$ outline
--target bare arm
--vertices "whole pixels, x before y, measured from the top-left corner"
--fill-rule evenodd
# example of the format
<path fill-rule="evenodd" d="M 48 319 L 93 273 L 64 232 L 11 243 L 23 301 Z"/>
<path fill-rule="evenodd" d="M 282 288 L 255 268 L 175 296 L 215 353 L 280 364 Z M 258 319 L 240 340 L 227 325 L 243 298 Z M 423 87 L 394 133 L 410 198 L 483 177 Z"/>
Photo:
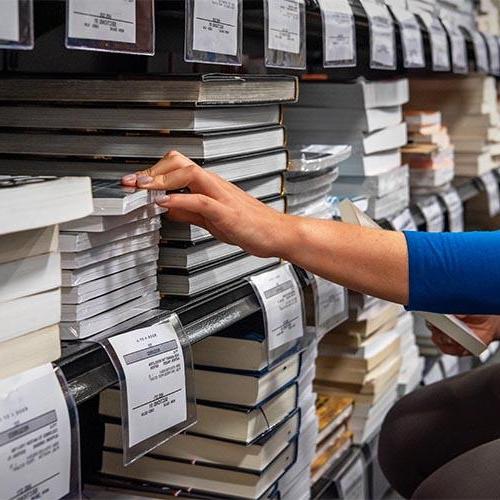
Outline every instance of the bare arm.
<path fill-rule="evenodd" d="M 403 234 L 381 230 L 363 228 L 338 222 L 283 215 L 256 200 L 235 186 L 204 170 L 179 153 L 172 152 L 150 169 L 123 177 L 124 185 L 172 191 L 188 188 L 188 194 L 172 194 L 157 200 L 158 204 L 168 209 L 169 219 L 177 221 L 191 223 L 208 229 L 214 236 L 223 241 L 238 245 L 249 253 L 260 256 L 278 256 L 298 265 L 323 277 L 357 291 L 407 305 L 409 292 L 408 261 L 406 242 Z"/>

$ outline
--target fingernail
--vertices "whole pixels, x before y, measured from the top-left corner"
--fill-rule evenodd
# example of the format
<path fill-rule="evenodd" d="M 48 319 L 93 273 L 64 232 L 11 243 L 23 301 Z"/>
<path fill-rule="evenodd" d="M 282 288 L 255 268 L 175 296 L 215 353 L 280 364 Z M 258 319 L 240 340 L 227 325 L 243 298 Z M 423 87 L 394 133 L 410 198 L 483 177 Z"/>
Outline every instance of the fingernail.
<path fill-rule="evenodd" d="M 162 203 L 166 203 L 170 198 L 170 196 L 168 195 L 161 195 L 163 196 L 158 196 L 155 200 L 156 204 L 161 205 Z"/>
<path fill-rule="evenodd" d="M 135 182 L 137 178 L 136 174 L 131 174 L 124 176 L 122 179 L 123 182 Z"/>
<path fill-rule="evenodd" d="M 153 178 L 149 176 L 138 176 L 137 179 L 138 184 L 143 185 L 149 184 L 149 183 L 153 182 Z"/>

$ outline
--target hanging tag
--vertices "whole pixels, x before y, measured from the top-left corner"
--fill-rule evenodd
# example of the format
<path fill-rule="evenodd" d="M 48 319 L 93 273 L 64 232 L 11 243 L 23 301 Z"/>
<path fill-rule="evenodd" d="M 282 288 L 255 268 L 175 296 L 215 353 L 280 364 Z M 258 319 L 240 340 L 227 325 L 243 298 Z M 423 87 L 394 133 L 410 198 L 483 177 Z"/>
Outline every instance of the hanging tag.
<path fill-rule="evenodd" d="M 1 0 L 0 5 L 0 48 L 21 49 L 32 49 L 34 45 L 33 12 L 33 0 Z"/>
<path fill-rule="evenodd" d="M 450 71 L 451 67 L 448 42 L 445 29 L 437 17 L 432 16 L 429 12 L 419 12 L 418 15 L 424 24 L 429 34 L 432 58 L 432 69 L 435 71 Z"/>
<path fill-rule="evenodd" d="M 417 202 L 417 206 L 422 214 L 426 224 L 426 228 L 427 232 L 444 232 L 444 215 L 443 213 L 437 197 L 435 196 L 431 196 L 424 200 Z"/>
<path fill-rule="evenodd" d="M 489 63 L 490 73 L 494 75 L 500 75 L 500 54 L 498 42 L 497 37 L 493 35 L 488 33 L 484 33 L 484 35 L 488 49 L 489 59 Z"/>
<path fill-rule="evenodd" d="M 464 229 L 464 216 L 463 205 L 456 189 L 451 187 L 449 190 L 438 195 L 440 199 L 446 207 L 448 223 L 448 230 L 452 232 L 462 232 Z"/>
<path fill-rule="evenodd" d="M 396 64 L 395 32 L 393 20 L 386 5 L 370 0 L 360 0 L 368 18 L 370 30 L 370 67 L 376 69 L 396 69 Z"/>
<path fill-rule="evenodd" d="M 196 420 L 196 412 L 194 398 L 191 348 L 189 342 L 185 339 L 182 326 L 177 316 L 173 314 L 155 324 L 106 339 L 101 343 L 107 352 L 117 372 L 120 385 L 120 401 L 123 439 L 124 447 L 123 452 L 124 464 L 128 465 L 175 435 L 194 424 Z M 106 401 L 102 404 L 113 404 Z"/>
<path fill-rule="evenodd" d="M 487 47 L 485 39 L 482 34 L 478 31 L 473 30 L 469 30 L 472 39 L 474 50 L 476 66 L 476 70 L 480 72 L 487 73 L 489 70 L 488 60 Z"/>
<path fill-rule="evenodd" d="M 149 55 L 153 55 L 155 50 L 154 5 L 153 0 L 67 0 L 66 47 L 72 49 Z"/>
<path fill-rule="evenodd" d="M 488 204 L 489 216 L 493 217 L 499 214 L 500 210 L 500 195 L 498 179 L 493 172 L 487 172 L 479 177 L 480 182 L 484 186 L 488 200 Z"/>
<path fill-rule="evenodd" d="M 349 468 L 341 477 L 339 481 L 340 498 L 349 499 L 347 498 L 357 499 L 368 498 L 366 481 L 365 470 L 362 458 L 360 456 L 355 463 L 351 464 Z"/>
<path fill-rule="evenodd" d="M 249 280 L 259 300 L 262 309 L 268 349 L 269 360 L 270 364 L 278 358 L 285 351 L 292 347 L 304 334 L 305 326 L 304 302 L 301 288 L 292 265 L 288 262 L 268 271 L 251 276 Z"/>
<path fill-rule="evenodd" d="M 391 10 L 398 23 L 400 30 L 403 53 L 403 63 L 405 68 L 418 68 L 425 67 L 425 60 L 422 33 L 419 24 L 414 14 L 404 8 L 394 6 L 390 6 Z"/>
<path fill-rule="evenodd" d="M 295 69 L 304 69 L 306 65 L 305 8 L 304 0 L 265 0 L 264 10 L 265 22 L 265 65 L 268 67 L 281 67 Z"/>
<path fill-rule="evenodd" d="M 465 38 L 458 25 L 450 19 L 442 19 L 442 23 L 446 30 L 447 31 L 451 46 L 452 64 L 454 73 L 464 74 L 468 72 L 468 66 L 466 45 Z"/>
<path fill-rule="evenodd" d="M 242 0 L 186 0 L 185 31 L 185 61 L 190 62 L 196 62 L 238 66 L 242 64 Z"/>
<path fill-rule="evenodd" d="M 325 68 L 330 67 L 352 67 L 356 66 L 357 59 L 356 50 L 356 39 L 355 22 L 353 12 L 348 0 L 318 0 L 321 12 L 323 33 L 323 65 Z"/>
<path fill-rule="evenodd" d="M 415 222 L 409 209 L 405 209 L 399 214 L 394 217 L 388 221 L 392 229 L 396 231 L 417 231 L 418 229 Z"/>
<path fill-rule="evenodd" d="M 0 381 L 0 490 L 4 499 L 43 499 L 78 498 L 80 494 L 78 425 L 76 405 L 69 393 L 63 375 L 59 370 L 55 371 L 51 364 L 45 364 Z"/>

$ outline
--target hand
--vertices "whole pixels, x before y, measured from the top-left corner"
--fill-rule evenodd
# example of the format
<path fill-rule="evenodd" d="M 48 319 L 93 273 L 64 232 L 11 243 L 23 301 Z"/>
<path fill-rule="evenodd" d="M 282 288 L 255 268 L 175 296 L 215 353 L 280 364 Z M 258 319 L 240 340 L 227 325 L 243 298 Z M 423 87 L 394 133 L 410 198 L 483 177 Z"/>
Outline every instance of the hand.
<path fill-rule="evenodd" d="M 458 315 L 457 318 L 466 323 L 483 342 L 487 345 L 498 339 L 500 332 L 500 317 L 496 316 L 470 315 Z M 432 340 L 443 353 L 458 356 L 467 356 L 471 354 L 459 344 L 438 329 L 428 324 L 428 328 L 432 331 Z"/>
<path fill-rule="evenodd" d="M 169 220 L 193 224 L 205 228 L 218 239 L 224 242 L 237 245 L 249 253 L 262 257 L 281 256 L 281 248 L 286 248 L 282 230 L 286 216 L 260 202 L 232 184 L 198 166 L 188 158 L 177 152 L 172 151 L 151 168 L 123 177 L 122 184 L 128 186 L 156 190 L 177 191 L 183 189 L 190 190 L 186 193 L 174 193 L 157 198 L 156 203 L 168 210 Z"/>

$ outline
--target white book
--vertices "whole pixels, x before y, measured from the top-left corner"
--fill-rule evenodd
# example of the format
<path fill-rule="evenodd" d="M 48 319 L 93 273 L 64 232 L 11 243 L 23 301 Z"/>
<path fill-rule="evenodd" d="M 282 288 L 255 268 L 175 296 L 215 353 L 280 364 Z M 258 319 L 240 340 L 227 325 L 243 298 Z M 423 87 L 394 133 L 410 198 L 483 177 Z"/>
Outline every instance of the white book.
<path fill-rule="evenodd" d="M 408 185 L 406 187 L 379 198 L 375 197 L 368 197 L 368 206 L 365 212 L 367 215 L 377 220 L 388 219 L 396 215 L 409 206 L 410 202 L 410 191 Z"/>
<path fill-rule="evenodd" d="M 393 150 L 367 155 L 360 152 L 354 153 L 346 160 L 340 164 L 340 170 L 339 175 L 341 179 L 344 176 L 372 176 L 382 174 L 390 171 L 401 166 L 402 162 L 401 153 L 399 149 L 393 149 Z"/>

